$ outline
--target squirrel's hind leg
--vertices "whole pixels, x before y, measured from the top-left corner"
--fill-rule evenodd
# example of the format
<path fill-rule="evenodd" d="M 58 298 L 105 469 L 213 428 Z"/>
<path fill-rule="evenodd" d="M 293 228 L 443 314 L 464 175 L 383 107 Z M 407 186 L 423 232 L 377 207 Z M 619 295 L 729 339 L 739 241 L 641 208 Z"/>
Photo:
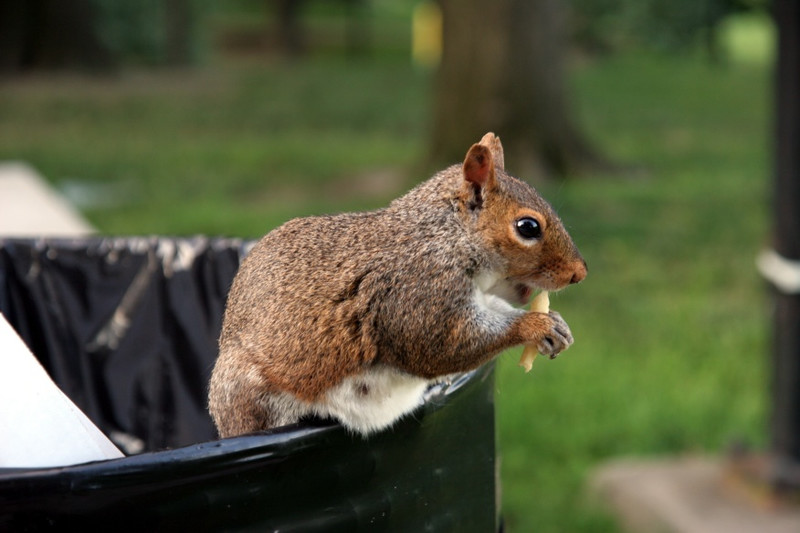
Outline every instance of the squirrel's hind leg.
<path fill-rule="evenodd" d="M 225 438 L 253 433 L 291 424 L 297 422 L 303 417 L 311 413 L 309 408 L 291 395 L 286 393 L 265 394 L 255 399 L 249 398 L 231 402 L 225 409 L 217 409 L 213 411 L 213 417 L 220 437 Z"/>

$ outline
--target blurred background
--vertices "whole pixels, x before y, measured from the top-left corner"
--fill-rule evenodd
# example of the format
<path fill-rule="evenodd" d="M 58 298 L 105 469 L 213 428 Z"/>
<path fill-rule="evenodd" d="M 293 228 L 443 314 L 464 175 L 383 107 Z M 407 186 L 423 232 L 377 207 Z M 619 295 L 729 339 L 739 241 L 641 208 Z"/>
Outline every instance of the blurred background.
<path fill-rule="evenodd" d="M 516 366 L 519 349 L 499 357 L 496 392 L 504 519 L 509 531 L 615 531 L 616 519 L 584 496 L 591 470 L 608 458 L 721 454 L 734 442 L 760 449 L 768 447 L 770 322 L 767 298 L 753 259 L 769 239 L 772 177 L 772 91 L 775 33 L 767 0 L 439 0 L 241 0 L 219 3 L 203 0 L 71 0 L 4 0 L 0 12 L 0 160 L 25 161 L 34 167 L 104 235 L 218 235 L 255 238 L 294 216 L 378 208 L 448 164 L 456 163 L 486 131 L 496 131 L 506 147 L 506 169 L 536 186 L 560 213 L 590 267 L 586 282 L 553 296 L 552 305 L 569 321 L 577 342 L 557 361 L 537 360 L 530 375 Z"/>

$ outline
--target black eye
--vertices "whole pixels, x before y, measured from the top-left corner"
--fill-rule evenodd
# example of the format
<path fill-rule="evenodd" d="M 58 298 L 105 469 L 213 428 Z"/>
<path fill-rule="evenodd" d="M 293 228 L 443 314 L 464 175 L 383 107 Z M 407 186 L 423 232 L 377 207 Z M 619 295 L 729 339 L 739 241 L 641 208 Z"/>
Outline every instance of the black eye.
<path fill-rule="evenodd" d="M 518 234 L 525 239 L 539 239 L 542 235 L 541 226 L 537 220 L 531 217 L 525 217 L 518 219 L 515 223 L 515 227 Z"/>

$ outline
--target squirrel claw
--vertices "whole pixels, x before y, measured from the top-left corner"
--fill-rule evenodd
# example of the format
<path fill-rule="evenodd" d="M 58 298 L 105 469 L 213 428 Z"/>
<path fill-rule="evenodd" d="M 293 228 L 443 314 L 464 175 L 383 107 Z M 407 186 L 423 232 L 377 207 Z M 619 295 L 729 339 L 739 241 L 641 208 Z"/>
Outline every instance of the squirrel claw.
<path fill-rule="evenodd" d="M 537 346 L 540 353 L 548 356 L 552 360 L 573 344 L 574 340 L 569 327 L 558 312 L 554 311 L 550 311 L 548 315 L 553 322 L 551 329 L 542 339 Z"/>

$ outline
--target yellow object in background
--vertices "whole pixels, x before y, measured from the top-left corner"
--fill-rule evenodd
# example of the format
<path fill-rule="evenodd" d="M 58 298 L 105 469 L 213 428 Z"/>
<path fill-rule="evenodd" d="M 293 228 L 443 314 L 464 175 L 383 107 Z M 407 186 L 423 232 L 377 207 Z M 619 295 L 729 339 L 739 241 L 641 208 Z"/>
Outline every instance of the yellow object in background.
<path fill-rule="evenodd" d="M 442 16 L 441 9 L 435 1 L 423 1 L 414 8 L 412 19 L 412 60 L 415 65 L 430 68 L 436 67 L 440 62 L 442 51 Z"/>

